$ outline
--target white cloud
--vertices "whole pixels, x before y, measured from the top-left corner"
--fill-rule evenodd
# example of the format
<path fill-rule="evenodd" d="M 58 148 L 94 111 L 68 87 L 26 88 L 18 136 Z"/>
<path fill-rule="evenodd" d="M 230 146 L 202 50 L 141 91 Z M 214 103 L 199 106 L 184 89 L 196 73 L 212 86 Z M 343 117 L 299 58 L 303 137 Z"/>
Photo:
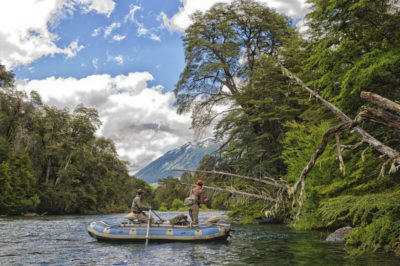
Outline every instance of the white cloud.
<path fill-rule="evenodd" d="M 58 39 L 57 35 L 49 31 L 50 26 L 67 15 L 71 15 L 78 8 L 85 7 L 84 12 L 95 11 L 101 14 L 110 14 L 115 6 L 112 0 L 43 0 L 39 1 L 35 0 L 24 0 L 22 4 L 21 1 L 9 0 L 0 0 L 0 60 L 9 70 L 19 65 L 27 65 L 44 56 L 52 56 L 56 54 L 64 54 L 68 57 L 74 56 L 83 46 L 79 45 L 77 41 L 72 42 L 66 47 L 60 47 L 55 43 Z"/>
<path fill-rule="evenodd" d="M 116 41 L 121 41 L 125 39 L 126 37 L 126 35 L 114 35 L 112 39 Z"/>
<path fill-rule="evenodd" d="M 100 59 L 96 58 L 93 58 L 92 60 L 92 64 L 96 71 L 98 70 L 98 60 Z"/>
<path fill-rule="evenodd" d="M 107 56 L 107 62 L 113 61 L 117 63 L 118 64 L 123 64 L 124 60 L 124 57 L 121 55 L 114 56 L 109 54 L 107 50 L 106 54 Z"/>
<path fill-rule="evenodd" d="M 97 37 L 102 29 L 102 27 L 101 27 L 94 29 L 93 33 L 90 35 L 93 37 Z"/>
<path fill-rule="evenodd" d="M 120 55 L 115 57 L 112 59 L 116 62 L 118 63 L 116 64 L 123 64 L 124 60 L 123 61 L 123 56 Z"/>
<path fill-rule="evenodd" d="M 111 26 L 106 27 L 105 31 L 104 32 L 104 36 L 105 38 L 110 35 L 113 30 L 120 27 L 121 26 L 119 22 L 115 22 L 110 25 Z"/>
<path fill-rule="evenodd" d="M 60 78 L 50 77 L 43 80 L 17 81 L 16 88 L 29 92 L 33 90 L 37 91 L 42 97 L 43 102 L 51 106 L 73 110 L 77 104 L 82 103 L 86 106 L 96 108 L 103 124 L 97 134 L 112 139 L 115 143 L 121 159 L 131 162 L 130 169 L 132 173 L 140 169 L 165 152 L 180 145 L 192 139 L 193 135 L 189 129 L 191 125 L 190 115 L 177 115 L 175 108 L 171 106 L 175 100 L 173 92 L 162 93 L 162 85 L 148 87 L 148 82 L 153 80 L 153 76 L 147 72 L 137 72 L 113 77 L 107 74 L 99 75 L 92 75 L 81 79 L 71 78 Z"/>
<path fill-rule="evenodd" d="M 137 29 L 138 35 L 139 36 L 146 35 L 149 31 L 142 25 L 138 25 L 138 31 Z"/>
<path fill-rule="evenodd" d="M 84 46 L 82 45 L 78 45 L 78 41 L 73 41 L 68 47 L 65 52 L 67 56 L 67 58 L 70 58 L 76 56 L 77 52 L 78 52 L 84 48 Z"/>
<path fill-rule="evenodd" d="M 140 6 L 132 5 L 131 4 L 129 13 L 125 16 L 124 21 L 125 22 L 129 21 L 134 22 L 135 22 L 135 20 L 134 16 L 135 12 L 141 8 Z"/>
<path fill-rule="evenodd" d="M 89 12 L 93 10 L 100 14 L 105 14 L 108 18 L 114 9 L 115 5 L 115 4 L 113 0 L 75 0 L 78 1 L 76 2 L 84 5 L 84 10 L 85 12 Z"/>
<path fill-rule="evenodd" d="M 144 24 L 138 21 L 135 17 L 135 13 L 136 11 L 141 9 L 141 7 L 136 5 L 130 5 L 130 10 L 128 14 L 124 17 L 124 22 L 130 21 L 130 22 L 134 23 L 137 27 L 137 35 L 138 37 L 143 36 L 151 39 L 155 41 L 161 41 L 160 37 L 154 33 L 156 29 L 152 28 L 150 29 L 146 28 Z"/>
<path fill-rule="evenodd" d="M 138 27 L 137 31 L 138 35 L 137 35 L 138 37 L 143 36 L 150 38 L 152 40 L 160 42 L 161 40 L 161 38 L 153 32 L 152 32 L 153 30 L 152 29 L 150 30 L 144 27 L 144 25 L 137 22 L 138 23 L 136 23 Z"/>
<path fill-rule="evenodd" d="M 157 41 L 161 41 L 160 37 L 154 34 L 151 34 L 150 37 L 150 39 Z"/>
<path fill-rule="evenodd" d="M 233 2 L 233 0 L 180 0 L 183 6 L 179 8 L 179 11 L 170 18 L 163 12 L 159 13 L 163 21 L 163 26 L 173 31 L 184 31 L 191 23 L 189 16 L 196 11 L 201 11 L 203 12 L 207 10 L 213 5 L 218 2 L 229 3 Z M 277 11 L 293 18 L 303 18 L 306 13 L 308 12 L 309 4 L 306 3 L 306 0 L 258 0 L 258 2 L 263 3 L 272 8 L 276 9 Z"/>

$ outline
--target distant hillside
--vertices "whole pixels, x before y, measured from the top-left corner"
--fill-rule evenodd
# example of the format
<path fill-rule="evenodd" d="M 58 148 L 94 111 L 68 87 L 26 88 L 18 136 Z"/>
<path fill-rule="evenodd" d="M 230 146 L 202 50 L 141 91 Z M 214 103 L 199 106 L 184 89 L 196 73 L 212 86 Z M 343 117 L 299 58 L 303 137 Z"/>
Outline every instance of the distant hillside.
<path fill-rule="evenodd" d="M 171 171 L 171 169 L 180 169 L 195 170 L 198 166 L 200 161 L 204 156 L 212 153 L 219 148 L 219 144 L 215 142 L 214 138 L 209 138 L 197 143 L 188 142 L 180 147 L 169 151 L 139 171 L 135 175 L 150 184 L 155 183 L 160 179 L 170 176 L 175 177 L 180 177 L 183 172 Z"/>

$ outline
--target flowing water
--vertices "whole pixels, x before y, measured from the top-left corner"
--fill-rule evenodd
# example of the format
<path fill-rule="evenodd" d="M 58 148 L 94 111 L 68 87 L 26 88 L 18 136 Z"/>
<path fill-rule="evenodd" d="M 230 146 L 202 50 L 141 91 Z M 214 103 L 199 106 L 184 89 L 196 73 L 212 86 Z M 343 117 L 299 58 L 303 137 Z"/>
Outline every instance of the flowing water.
<path fill-rule="evenodd" d="M 343 244 L 324 242 L 324 236 L 317 232 L 299 232 L 280 225 L 232 225 L 233 231 L 227 241 L 204 243 L 181 243 L 177 242 L 163 243 L 149 243 L 147 247 L 140 243 L 115 243 L 99 242 L 88 235 L 87 228 L 92 221 L 103 220 L 118 222 L 123 221 L 124 214 L 113 214 L 109 215 L 82 215 L 31 217 L 0 217 L 0 265 L 174 265 L 178 266 L 189 265 L 400 265 L 400 258 L 383 254 L 369 254 L 356 258 L 348 258 L 345 252 Z M 215 214 L 223 220 L 227 218 L 221 212 L 200 212 L 200 223 Z M 171 218 L 180 213 L 174 212 L 156 212 L 165 220 Z"/>

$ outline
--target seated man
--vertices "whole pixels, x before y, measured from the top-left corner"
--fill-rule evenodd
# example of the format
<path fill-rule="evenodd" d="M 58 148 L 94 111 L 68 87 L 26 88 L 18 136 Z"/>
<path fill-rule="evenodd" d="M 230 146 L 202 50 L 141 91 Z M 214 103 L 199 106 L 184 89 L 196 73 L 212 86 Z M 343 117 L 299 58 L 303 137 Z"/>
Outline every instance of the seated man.
<path fill-rule="evenodd" d="M 137 219 L 142 223 L 147 223 L 149 216 L 142 211 L 146 210 L 150 210 L 153 208 L 150 206 L 144 206 L 141 201 L 144 195 L 144 191 L 141 189 L 137 189 L 137 194 L 132 203 L 132 207 L 131 207 L 133 215 L 131 215 L 127 218 L 131 220 L 136 219 Z M 151 225 L 155 223 L 154 218 L 150 216 Z"/>

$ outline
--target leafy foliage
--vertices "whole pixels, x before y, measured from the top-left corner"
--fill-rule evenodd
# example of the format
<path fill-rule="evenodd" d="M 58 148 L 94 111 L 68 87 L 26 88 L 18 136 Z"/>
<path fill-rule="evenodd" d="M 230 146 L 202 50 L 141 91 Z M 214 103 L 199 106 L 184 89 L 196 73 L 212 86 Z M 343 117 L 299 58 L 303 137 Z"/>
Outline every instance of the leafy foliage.
<path fill-rule="evenodd" d="M 97 110 L 78 105 L 72 113 L 67 110 L 61 110 L 44 105 L 36 92 L 32 92 L 30 99 L 22 92 L 16 90 L 13 86 L 13 75 L 7 71 L 1 65 L 0 86 L 0 210 L 0 214 L 18 215 L 30 212 L 47 213 L 52 214 L 121 211 L 127 210 L 138 187 L 152 192 L 148 184 L 128 175 L 126 164 L 118 159 L 114 144 L 110 140 L 95 137 L 95 133 L 101 123 L 98 117 Z"/>
<path fill-rule="evenodd" d="M 217 3 L 206 13 L 196 12 L 192 17 L 193 22 L 187 29 L 184 39 L 185 57 L 186 65 L 175 88 L 177 99 L 178 113 L 194 110 L 192 123 L 195 128 L 202 128 L 210 124 L 212 120 L 213 106 L 223 103 L 229 97 L 240 92 L 237 79 L 244 80 L 251 76 L 258 56 L 262 54 L 269 55 L 275 55 L 284 38 L 291 33 L 290 23 L 287 23 L 287 19 L 263 5 L 253 1 L 235 0 L 231 4 Z"/>
<path fill-rule="evenodd" d="M 215 117 L 209 107 L 228 99 L 231 107 L 217 125 L 217 136 L 226 141 L 218 156 L 205 168 L 257 177 L 270 176 L 284 179 L 294 185 L 320 143 L 321 137 L 327 129 L 340 123 L 339 119 L 326 108 L 304 93 L 280 73 L 279 62 L 300 78 L 310 87 L 352 118 L 361 111 L 361 106 L 365 104 L 359 96 L 362 90 L 373 92 L 395 101 L 400 100 L 400 10 L 395 1 L 353 0 L 311 0 L 312 10 L 307 16 L 308 30 L 306 39 L 292 31 L 287 19 L 252 1 L 235 1 L 232 5 L 218 4 L 207 12 L 195 14 L 185 37 L 186 67 L 175 90 L 180 112 L 193 109 L 193 125 L 206 125 Z M 300 218 L 296 225 L 298 228 L 334 230 L 342 226 L 351 225 L 355 227 L 347 242 L 363 251 L 385 248 L 389 250 L 399 250 L 398 202 L 399 172 L 390 172 L 384 164 L 386 160 L 378 152 L 364 144 L 353 146 L 361 140 L 350 132 L 343 132 L 338 135 L 341 145 L 348 145 L 341 151 L 347 171 L 340 171 L 335 137 L 329 138 L 327 147 L 307 176 L 306 185 L 306 196 Z M 213 194 L 215 206 L 223 206 L 232 210 L 231 217 L 246 223 L 263 216 L 263 210 L 273 209 L 274 205 L 233 196 L 225 193 Z M 208 184 L 263 195 L 274 195 L 275 189 L 251 181 L 214 174 L 202 177 Z M 400 149 L 399 131 L 380 127 L 370 122 L 360 125 L 371 135 L 396 150 Z M 292 223 L 298 206 L 278 212 L 284 222 Z M 260 32 L 268 38 L 256 38 Z"/>

